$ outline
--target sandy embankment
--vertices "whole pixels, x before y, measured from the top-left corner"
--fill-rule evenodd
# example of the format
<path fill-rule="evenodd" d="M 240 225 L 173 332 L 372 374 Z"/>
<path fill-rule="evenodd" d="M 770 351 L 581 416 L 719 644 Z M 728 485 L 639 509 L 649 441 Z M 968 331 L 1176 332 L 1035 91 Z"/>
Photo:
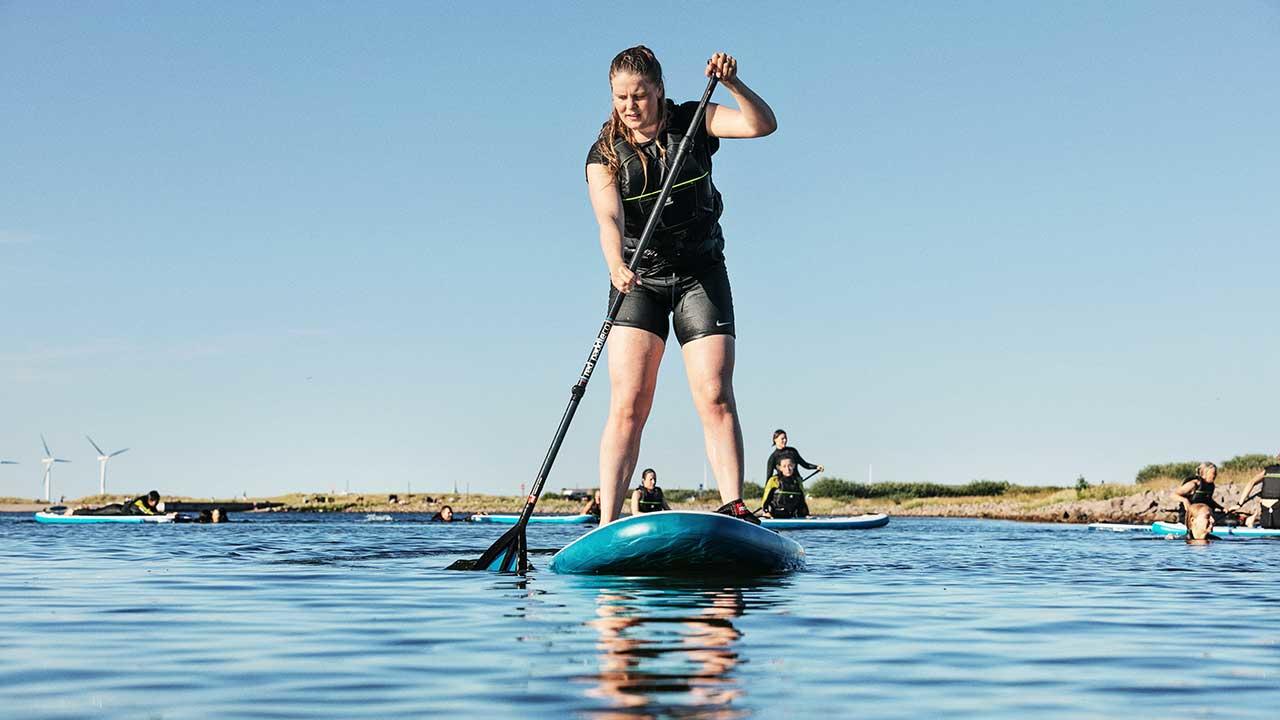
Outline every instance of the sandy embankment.
<path fill-rule="evenodd" d="M 881 512 L 896 516 L 959 517 L 1076 523 L 1101 522 L 1144 523 L 1169 519 L 1178 504 L 1171 496 L 1174 479 L 1165 479 L 1144 485 L 1092 487 L 1084 491 L 1066 490 L 1025 491 L 997 496 L 944 498 L 843 500 L 809 497 L 810 511 L 816 515 L 850 515 Z M 342 495 L 312 493 L 246 500 L 282 504 L 276 511 L 377 513 L 402 512 L 435 512 L 447 503 L 458 513 L 516 513 L 523 507 L 524 496 L 400 494 L 393 503 L 389 494 L 373 493 Z M 577 514 L 584 504 L 547 494 L 538 503 L 539 514 Z M 0 497 L 0 512 L 34 512 L 47 507 L 47 503 Z M 1245 483 L 1229 483 L 1221 481 L 1215 496 L 1227 506 L 1238 500 Z M 118 502 L 123 498 L 89 497 L 65 502 L 74 507 Z M 674 509 L 713 510 L 717 503 L 692 501 L 672 504 Z M 245 498 L 222 501 L 214 499 L 175 498 L 171 500 L 218 503 L 245 502 Z M 749 507 L 758 507 L 759 499 L 746 499 Z M 1244 509 L 1251 512 L 1257 505 L 1254 499 Z"/>

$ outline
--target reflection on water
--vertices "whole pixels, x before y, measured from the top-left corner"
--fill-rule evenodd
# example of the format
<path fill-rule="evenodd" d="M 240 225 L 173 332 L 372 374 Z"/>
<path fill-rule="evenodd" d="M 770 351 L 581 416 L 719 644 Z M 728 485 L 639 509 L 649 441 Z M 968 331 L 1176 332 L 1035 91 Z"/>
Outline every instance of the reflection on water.
<path fill-rule="evenodd" d="M 749 714 L 731 706 L 747 694 L 735 672 L 742 660 L 737 645 L 742 633 L 733 622 L 745 614 L 747 606 L 743 591 L 757 591 L 768 585 L 719 584 L 655 579 L 596 579 L 595 617 L 583 623 L 597 632 L 598 672 L 578 679 L 588 684 L 587 697 L 607 700 L 615 709 L 589 713 L 589 717 L 642 717 L 673 714 L 711 718 L 735 718 Z"/>
<path fill-rule="evenodd" d="M 504 531 L 498 526 L 429 523 L 422 517 L 396 515 L 393 521 L 280 513 L 218 526 L 42 526 L 27 516 L 0 516 L 0 718 L 66 720 L 85 718 L 358 718 L 777 717 L 1064 719 L 1113 716 L 1118 707 L 1137 717 L 1200 717 L 1227 716 L 1274 719 L 1280 626 L 1278 543 L 1225 540 L 1198 548 L 1144 534 L 1104 535 L 1069 526 L 902 518 L 875 532 L 806 532 L 807 568 L 784 577 L 751 582 L 574 577 L 545 572 L 545 553 L 527 578 L 443 570 L 455 559 L 476 556 Z M 548 526 L 530 530 L 535 547 L 562 547 L 582 533 L 582 528 Z"/>

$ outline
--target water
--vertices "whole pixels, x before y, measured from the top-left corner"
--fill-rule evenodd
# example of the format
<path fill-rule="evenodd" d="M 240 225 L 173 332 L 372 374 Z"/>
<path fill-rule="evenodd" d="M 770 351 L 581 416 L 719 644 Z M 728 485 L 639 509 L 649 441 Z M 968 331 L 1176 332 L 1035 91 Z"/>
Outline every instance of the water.
<path fill-rule="evenodd" d="M 362 515 L 242 515 L 222 526 L 41 526 L 24 514 L 0 517 L 0 716 L 25 718 L 142 717 L 380 718 L 447 715 L 469 717 L 897 717 L 1274 716 L 1280 679 L 1280 541 L 1222 541 L 1203 548 L 1141 534 L 1113 534 L 1066 526 L 985 521 L 897 518 L 882 530 L 797 533 L 809 553 L 808 569 L 785 577 L 739 582 L 575 577 L 536 572 L 525 578 L 442 570 L 455 558 L 475 557 L 506 527 L 427 524 L 420 515 L 368 522 Z M 530 529 L 531 548 L 560 548 L 585 528 L 543 526 Z M 545 568 L 549 554 L 532 558 Z"/>

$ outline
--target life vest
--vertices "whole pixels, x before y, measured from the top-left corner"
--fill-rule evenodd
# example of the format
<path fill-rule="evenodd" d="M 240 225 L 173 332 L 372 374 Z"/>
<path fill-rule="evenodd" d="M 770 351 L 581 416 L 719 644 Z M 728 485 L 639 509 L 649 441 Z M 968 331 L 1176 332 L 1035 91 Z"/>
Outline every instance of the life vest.
<path fill-rule="evenodd" d="M 126 504 L 124 509 L 126 514 L 133 515 L 155 515 L 159 513 L 146 504 L 147 496 L 140 496 Z"/>
<path fill-rule="evenodd" d="M 652 491 L 648 490 L 642 485 L 639 489 L 640 495 L 638 503 L 638 508 L 641 513 L 653 512 L 663 510 L 665 503 L 662 491 L 660 487 L 655 486 Z"/>
<path fill-rule="evenodd" d="M 1280 464 L 1265 467 L 1261 490 L 1259 494 L 1260 510 L 1259 527 L 1271 529 L 1280 529 Z"/>
<path fill-rule="evenodd" d="M 717 222 L 723 210 L 722 197 L 712 182 L 712 154 L 718 149 L 719 139 L 702 131 L 696 134 L 667 201 L 662 210 L 646 257 L 680 255 L 696 256 L 720 248 L 724 242 Z M 624 250 L 628 258 L 633 253 L 660 192 L 666 173 L 687 130 L 696 102 L 678 106 L 668 99 L 666 107 L 667 127 L 655 141 L 642 145 L 640 154 L 621 137 L 613 145 L 620 163 L 616 178 L 624 212 Z M 657 142 L 662 142 L 663 154 L 659 157 Z"/>
<path fill-rule="evenodd" d="M 772 486 L 763 508 L 774 518 L 789 518 L 808 515 L 808 511 L 800 479 L 796 474 L 789 477 L 776 475 L 768 482 Z"/>
<path fill-rule="evenodd" d="M 1215 483 L 1200 479 L 1196 486 L 1188 497 L 1189 504 L 1206 504 L 1212 507 L 1216 505 L 1213 496 L 1215 489 Z"/>

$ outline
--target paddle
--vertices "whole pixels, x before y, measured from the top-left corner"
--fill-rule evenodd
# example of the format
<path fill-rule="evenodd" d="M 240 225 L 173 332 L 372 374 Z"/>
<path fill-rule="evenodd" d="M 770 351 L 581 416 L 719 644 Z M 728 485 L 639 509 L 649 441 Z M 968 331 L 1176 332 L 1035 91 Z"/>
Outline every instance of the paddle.
<path fill-rule="evenodd" d="M 467 570 L 487 570 L 525 574 L 528 569 L 526 535 L 526 527 L 572 420 L 625 298 L 625 294 L 619 292 L 609 306 L 607 315 L 594 341 L 580 376 L 571 389 L 571 397 L 549 449 L 539 470 L 519 520 L 476 560 L 458 560 L 448 569 Z M 703 120 L 708 102 L 719 80 L 713 75 L 708 82 L 688 129 L 677 149 L 666 178 L 640 237 L 628 267 L 634 273 L 656 229 L 661 209 L 665 206 L 698 127 Z"/>
<path fill-rule="evenodd" d="M 801 478 L 799 482 L 803 483 L 810 479 L 822 471 L 818 470 L 814 470 L 813 472 L 808 475 Z M 753 512 L 753 514 L 759 514 L 764 509 L 762 504 L 762 506 Z"/>

